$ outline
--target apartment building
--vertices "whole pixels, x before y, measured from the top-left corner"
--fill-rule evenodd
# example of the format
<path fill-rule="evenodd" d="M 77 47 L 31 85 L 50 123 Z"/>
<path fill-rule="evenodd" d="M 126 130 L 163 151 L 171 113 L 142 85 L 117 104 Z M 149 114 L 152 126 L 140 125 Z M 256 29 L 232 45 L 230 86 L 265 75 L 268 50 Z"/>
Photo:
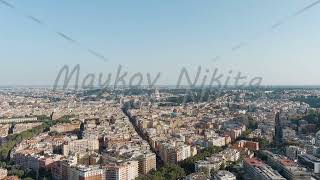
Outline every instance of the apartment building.
<path fill-rule="evenodd" d="M 216 180 L 236 180 L 236 176 L 230 172 L 228 171 L 220 170 L 222 171 L 219 171 L 215 174 L 213 179 Z"/>
<path fill-rule="evenodd" d="M 147 174 L 152 170 L 156 170 L 156 156 L 155 154 L 150 152 L 151 153 L 147 153 L 142 155 L 138 158 L 139 160 L 139 173 L 142 174 Z"/>
<path fill-rule="evenodd" d="M 104 170 L 102 169 L 98 166 L 77 166 L 73 167 L 69 167 L 68 172 L 68 180 L 104 180 L 105 178 L 104 174 Z"/>
<path fill-rule="evenodd" d="M 271 153 L 273 152 L 267 151 L 263 151 L 263 152 L 267 157 L 267 163 L 273 168 L 278 171 L 281 175 L 287 179 L 292 180 L 297 180 L 295 179 L 304 180 L 310 180 L 311 176 L 311 174 L 304 168 L 303 168 L 293 161 L 286 158 L 286 157 L 279 155 Z"/>
<path fill-rule="evenodd" d="M 81 140 L 76 140 L 72 141 L 67 144 L 63 146 L 63 153 L 65 156 L 69 156 L 67 155 L 75 153 L 79 152 L 96 151 L 100 150 L 99 149 L 99 140 L 85 139 L 79 139 Z"/>
<path fill-rule="evenodd" d="M 0 179 L 3 179 L 7 177 L 8 171 L 5 169 L 0 168 Z"/>
<path fill-rule="evenodd" d="M 260 180 L 287 180 L 282 176 L 275 170 L 261 161 L 255 158 L 251 158 L 249 159 L 245 159 L 244 162 L 244 169 L 246 173 L 245 179 Z"/>
<path fill-rule="evenodd" d="M 139 173 L 139 162 L 137 161 L 130 161 L 126 162 L 118 163 L 113 163 L 104 165 L 105 173 L 105 178 L 108 180 L 133 180 L 138 177 Z"/>

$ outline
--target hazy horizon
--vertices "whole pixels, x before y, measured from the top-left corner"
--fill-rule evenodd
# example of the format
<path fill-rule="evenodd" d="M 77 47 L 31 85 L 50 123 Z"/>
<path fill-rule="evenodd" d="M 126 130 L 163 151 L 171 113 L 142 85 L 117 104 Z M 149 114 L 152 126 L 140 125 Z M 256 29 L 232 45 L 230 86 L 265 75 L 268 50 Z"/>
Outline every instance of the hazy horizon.
<path fill-rule="evenodd" d="M 127 1 L 71 1 L 52 2 L 36 0 L 26 1 L 9 0 L 0 2 L 0 44 L 1 52 L 0 86 L 53 86 L 59 72 L 64 65 L 68 65 L 71 69 L 78 64 L 80 65 L 80 82 L 90 73 L 94 74 L 96 84 L 99 74 L 103 73 L 105 79 L 108 73 L 112 74 L 111 82 L 113 82 L 120 64 L 123 68 L 123 72 L 128 72 L 131 76 L 136 73 L 141 73 L 144 77 L 144 84 L 146 84 L 146 76 L 149 72 L 153 79 L 160 71 L 161 75 L 156 85 L 176 85 L 182 68 L 186 68 L 190 74 L 191 80 L 195 76 L 198 66 L 202 67 L 199 83 L 206 74 L 209 78 L 216 68 L 226 77 L 230 75 L 232 79 L 239 71 L 249 79 L 260 77 L 264 80 L 260 83 L 265 86 L 320 86 L 320 72 L 318 68 L 320 61 L 319 47 L 320 37 L 316 35 L 320 30 L 320 22 L 316 20 L 320 15 L 320 0 L 309 0 L 257 1 L 251 0 L 235 2 L 219 0 L 191 1 Z"/>

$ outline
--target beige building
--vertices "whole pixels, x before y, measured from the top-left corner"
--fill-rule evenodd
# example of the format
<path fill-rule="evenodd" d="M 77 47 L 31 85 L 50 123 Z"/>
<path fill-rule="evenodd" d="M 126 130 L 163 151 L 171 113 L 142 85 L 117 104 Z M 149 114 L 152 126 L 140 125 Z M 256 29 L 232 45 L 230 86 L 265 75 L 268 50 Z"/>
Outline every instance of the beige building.
<path fill-rule="evenodd" d="M 138 161 L 128 161 L 130 162 L 126 162 L 117 164 L 108 164 L 104 166 L 105 168 L 105 178 L 108 180 L 133 180 L 138 177 L 139 173 Z"/>
<path fill-rule="evenodd" d="M 72 121 L 71 123 L 63 124 L 58 124 L 50 128 L 50 131 L 55 131 L 59 133 L 70 132 L 75 131 L 80 129 L 80 122 L 78 121 Z"/>
<path fill-rule="evenodd" d="M 168 164 L 172 163 L 174 164 L 178 162 L 182 161 L 189 157 L 191 157 L 191 147 L 192 146 L 183 144 L 185 145 L 178 146 L 176 147 L 171 144 L 163 144 L 165 145 L 160 145 L 160 150 L 159 148 L 161 158 L 164 162 Z"/>
<path fill-rule="evenodd" d="M 5 169 L 0 168 L 0 179 L 6 178 L 8 173 L 9 172 Z"/>
<path fill-rule="evenodd" d="M 148 153 L 146 154 L 140 156 L 142 157 L 139 157 L 139 173 L 142 174 L 147 174 L 152 170 L 156 170 L 156 155 L 153 153 Z"/>
<path fill-rule="evenodd" d="M 2 125 L 0 123 L 0 137 L 6 137 L 7 136 L 9 132 L 9 128 L 12 126 L 8 124 Z"/>
<path fill-rule="evenodd" d="M 63 153 L 66 157 L 67 156 L 71 153 L 83 152 L 92 151 L 98 151 L 99 149 L 99 141 L 97 140 L 86 139 L 83 139 L 79 140 L 75 140 L 70 142 L 66 145 L 63 146 Z"/>
<path fill-rule="evenodd" d="M 215 146 L 221 147 L 226 145 L 226 142 L 225 137 L 220 136 L 216 136 L 214 137 L 208 138 L 207 143 L 208 143 L 208 147 Z"/>

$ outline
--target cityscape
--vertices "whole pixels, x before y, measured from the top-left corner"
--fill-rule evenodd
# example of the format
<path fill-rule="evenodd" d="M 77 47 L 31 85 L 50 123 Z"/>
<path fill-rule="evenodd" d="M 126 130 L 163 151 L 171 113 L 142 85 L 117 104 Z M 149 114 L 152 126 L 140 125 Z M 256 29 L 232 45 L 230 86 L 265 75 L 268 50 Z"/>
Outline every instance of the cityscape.
<path fill-rule="evenodd" d="M 138 89 L 129 88 L 115 89 L 54 91 L 46 88 L 2 88 L 0 92 L 1 103 L 1 150 L 1 179 L 54 179 L 58 180 L 69 179 L 107 180 L 180 179 L 277 179 L 320 179 L 320 169 L 320 97 L 320 90 L 313 88 L 260 87 L 253 89 L 190 89 L 187 94 L 183 94 L 183 89 L 170 88 Z M 197 97 L 203 90 L 206 98 Z"/>
<path fill-rule="evenodd" d="M 247 0 L 237 1 L 215 0 L 123 0 L 119 1 L 105 0 L 78 1 L 0 0 L 0 180 L 320 180 L 320 43 L 320 0 Z"/>

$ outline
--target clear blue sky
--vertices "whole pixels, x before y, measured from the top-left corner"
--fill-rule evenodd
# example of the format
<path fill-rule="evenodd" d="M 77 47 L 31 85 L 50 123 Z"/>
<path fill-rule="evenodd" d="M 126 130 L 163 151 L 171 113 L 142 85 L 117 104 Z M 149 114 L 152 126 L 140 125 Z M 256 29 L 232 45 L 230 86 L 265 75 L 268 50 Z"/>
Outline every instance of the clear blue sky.
<path fill-rule="evenodd" d="M 0 3 L 0 58 L 1 62 L 0 71 L 0 85 L 52 85 L 60 68 L 65 64 L 73 66 L 80 63 L 81 69 L 81 76 L 91 73 L 116 73 L 116 68 L 120 63 L 128 72 L 138 72 L 156 74 L 158 71 L 162 73 L 158 84 L 175 84 L 181 67 L 186 67 L 192 75 L 198 64 L 213 71 L 216 66 L 222 72 L 239 71 L 250 77 L 263 76 L 263 84 L 288 85 L 320 85 L 320 5 L 314 7 L 296 17 L 287 19 L 284 24 L 271 31 L 272 25 L 316 0 L 243 0 L 239 1 L 225 0 L 160 0 L 156 1 L 146 0 L 127 0 L 113 1 L 101 0 L 81 1 L 77 0 L 59 1 L 30 0 L 26 1 L 6 0 L 17 8 L 11 9 Z M 54 31 L 60 31 L 80 42 L 81 47 L 73 44 L 58 36 Z M 86 51 L 87 47 L 93 49 L 108 58 L 107 62 L 102 61 Z M 46 26 L 39 25 L 24 16 L 31 15 L 45 22 Z M 247 42 L 246 46 L 236 51 L 230 50 L 240 42 Z M 222 56 L 219 60 L 212 61 L 215 56 Z"/>

